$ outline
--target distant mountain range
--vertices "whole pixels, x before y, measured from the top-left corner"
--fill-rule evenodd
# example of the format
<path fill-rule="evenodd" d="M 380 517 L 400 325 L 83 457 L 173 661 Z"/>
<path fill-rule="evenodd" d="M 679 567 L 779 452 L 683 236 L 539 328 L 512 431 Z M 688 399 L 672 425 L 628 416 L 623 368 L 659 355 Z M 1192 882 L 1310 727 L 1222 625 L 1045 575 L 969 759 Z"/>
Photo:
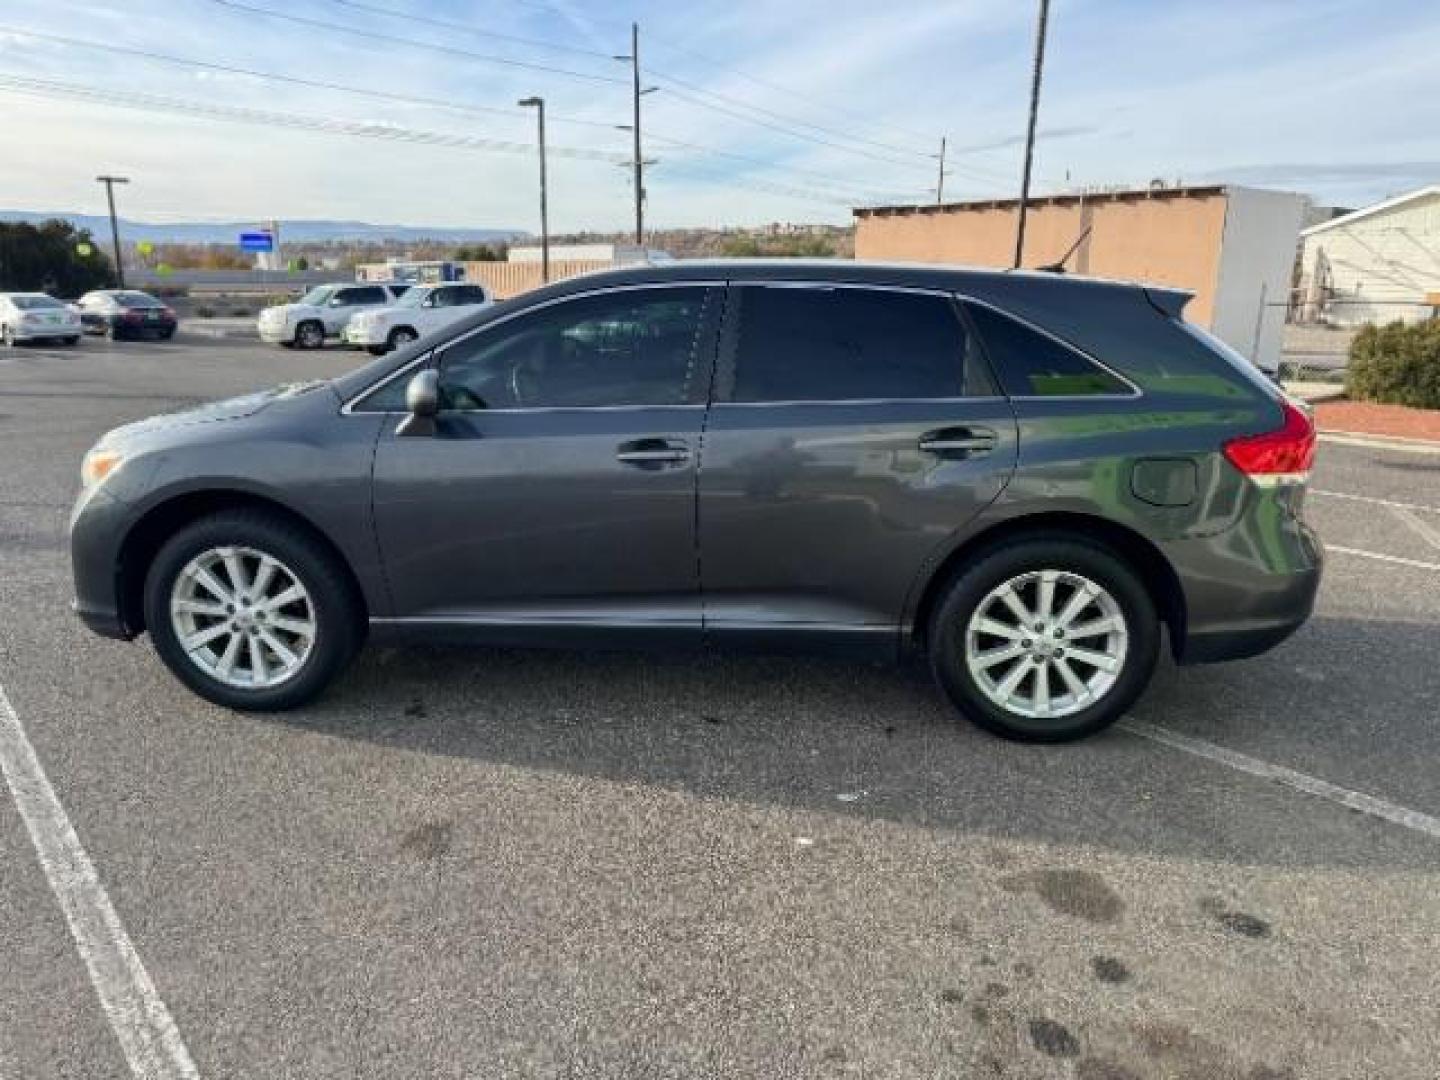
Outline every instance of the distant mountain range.
<path fill-rule="evenodd" d="M 280 220 L 281 242 L 314 243 L 331 241 L 346 242 L 390 242 L 411 243 L 425 241 L 483 243 L 529 237 L 530 233 L 519 229 L 495 229 L 425 226 L 380 225 L 356 221 L 320 220 Z M 150 223 L 120 217 L 119 224 L 122 240 L 129 242 L 148 241 L 153 243 L 236 244 L 239 233 L 254 230 L 259 223 L 252 221 L 226 223 L 200 222 Z M 77 228 L 90 229 L 97 238 L 109 237 L 109 217 L 62 211 L 28 211 L 0 209 L 0 221 L 37 223 L 56 218 L 71 222 Z"/>

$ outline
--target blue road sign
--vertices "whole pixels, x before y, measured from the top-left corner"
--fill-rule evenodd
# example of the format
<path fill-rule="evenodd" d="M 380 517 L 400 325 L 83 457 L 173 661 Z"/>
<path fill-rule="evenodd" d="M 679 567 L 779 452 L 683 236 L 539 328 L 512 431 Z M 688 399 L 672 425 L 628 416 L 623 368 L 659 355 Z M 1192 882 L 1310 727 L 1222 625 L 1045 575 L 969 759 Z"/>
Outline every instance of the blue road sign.
<path fill-rule="evenodd" d="M 239 235 L 239 245 L 241 250 L 251 252 L 272 252 L 274 248 L 274 239 L 272 234 L 267 232 L 246 232 Z"/>

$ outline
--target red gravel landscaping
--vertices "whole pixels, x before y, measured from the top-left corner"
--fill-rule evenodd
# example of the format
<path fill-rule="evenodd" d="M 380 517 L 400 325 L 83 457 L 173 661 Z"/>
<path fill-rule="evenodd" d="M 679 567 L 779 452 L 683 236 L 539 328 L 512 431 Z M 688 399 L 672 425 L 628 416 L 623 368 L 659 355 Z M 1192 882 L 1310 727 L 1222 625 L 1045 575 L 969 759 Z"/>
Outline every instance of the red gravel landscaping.
<path fill-rule="evenodd" d="M 1440 441 L 1440 410 L 1418 409 L 1394 405 L 1339 400 L 1322 402 L 1314 406 L 1317 425 L 1321 431 L 1364 433 L 1369 435 Z"/>

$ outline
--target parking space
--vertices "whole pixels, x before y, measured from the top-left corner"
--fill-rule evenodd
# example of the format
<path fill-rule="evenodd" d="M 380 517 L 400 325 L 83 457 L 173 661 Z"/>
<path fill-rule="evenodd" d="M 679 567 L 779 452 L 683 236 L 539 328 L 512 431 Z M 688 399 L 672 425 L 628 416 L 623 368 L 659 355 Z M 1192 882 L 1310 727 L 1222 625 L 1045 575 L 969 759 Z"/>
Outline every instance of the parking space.
<path fill-rule="evenodd" d="M 1332 550 L 1316 617 L 1294 640 L 1260 659 L 1198 670 L 1164 666 L 1125 728 L 1066 748 L 1016 747 L 955 723 L 924 673 L 808 659 L 372 649 L 318 705 L 279 717 L 230 715 L 183 692 L 145 646 L 93 638 L 72 618 L 64 528 L 81 454 L 104 429 L 152 413 L 273 383 L 337 373 L 368 358 L 338 349 L 309 354 L 184 336 L 175 343 L 0 351 L 0 686 L 196 1070 L 203 1076 L 888 1077 L 1432 1077 L 1440 1048 L 1433 960 L 1440 938 L 1440 793 L 1432 766 L 1440 755 L 1440 455 L 1370 446 L 1324 444 L 1308 510 Z M 0 1037 L 0 1077 L 125 1075 L 124 1029 L 149 1021 L 102 1005 L 15 798 L 0 801 Z M 1309 792 L 1235 766 L 1225 752 L 1314 781 Z M 173 1056 L 154 1075 L 189 1075 Z"/>

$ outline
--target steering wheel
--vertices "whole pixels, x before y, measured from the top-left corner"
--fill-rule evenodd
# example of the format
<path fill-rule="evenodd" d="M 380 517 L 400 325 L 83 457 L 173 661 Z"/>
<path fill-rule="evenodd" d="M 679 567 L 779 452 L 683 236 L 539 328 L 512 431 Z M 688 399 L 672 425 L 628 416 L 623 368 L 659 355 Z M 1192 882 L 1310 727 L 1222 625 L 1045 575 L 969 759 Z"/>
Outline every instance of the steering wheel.
<path fill-rule="evenodd" d="M 483 399 L 464 386 L 446 386 L 443 392 L 443 406 L 448 409 L 467 411 L 485 410 L 487 406 Z"/>
<path fill-rule="evenodd" d="M 522 406 L 539 397 L 539 382 L 534 373 L 529 370 L 530 360 L 519 360 L 511 367 L 508 381 L 513 403 L 517 406 Z"/>

